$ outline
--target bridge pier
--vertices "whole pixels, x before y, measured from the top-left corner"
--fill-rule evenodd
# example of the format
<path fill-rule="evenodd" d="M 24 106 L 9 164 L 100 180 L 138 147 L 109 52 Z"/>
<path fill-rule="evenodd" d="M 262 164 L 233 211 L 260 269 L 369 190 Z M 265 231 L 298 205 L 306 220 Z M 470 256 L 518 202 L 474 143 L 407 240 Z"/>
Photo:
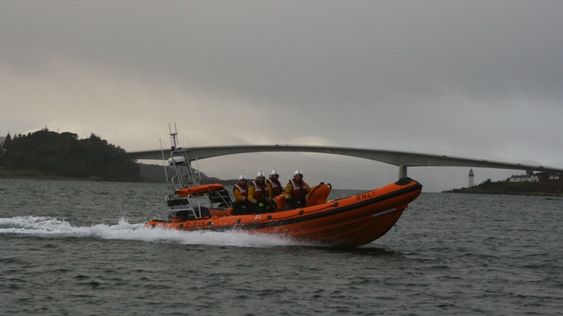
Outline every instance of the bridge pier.
<path fill-rule="evenodd" d="M 407 165 L 400 165 L 399 168 L 399 179 L 404 178 L 402 177 L 407 177 Z"/>

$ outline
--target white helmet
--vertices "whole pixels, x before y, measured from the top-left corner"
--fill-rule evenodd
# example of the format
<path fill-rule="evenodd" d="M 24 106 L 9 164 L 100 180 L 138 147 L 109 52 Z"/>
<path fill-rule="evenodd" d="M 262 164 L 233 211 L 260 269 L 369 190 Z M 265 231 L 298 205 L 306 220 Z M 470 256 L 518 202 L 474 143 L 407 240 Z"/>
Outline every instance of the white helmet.
<path fill-rule="evenodd" d="M 273 169 L 270 174 L 270 176 L 277 175 L 279 175 L 276 169 Z"/>
<path fill-rule="evenodd" d="M 246 180 L 246 178 L 245 174 L 241 174 L 239 177 L 239 180 Z"/>
<path fill-rule="evenodd" d="M 262 171 L 261 170 L 259 171 L 258 172 L 256 176 L 257 178 L 260 177 L 264 177 L 264 175 Z"/>
<path fill-rule="evenodd" d="M 294 176 L 299 175 L 303 175 L 301 171 L 302 170 L 297 169 L 294 173 Z"/>

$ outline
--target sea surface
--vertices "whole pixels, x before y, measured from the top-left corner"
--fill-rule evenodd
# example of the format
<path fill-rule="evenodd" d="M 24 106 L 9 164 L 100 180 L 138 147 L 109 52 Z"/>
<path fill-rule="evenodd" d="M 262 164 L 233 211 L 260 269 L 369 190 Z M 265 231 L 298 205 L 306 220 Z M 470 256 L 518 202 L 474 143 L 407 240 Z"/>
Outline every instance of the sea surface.
<path fill-rule="evenodd" d="M 143 223 L 147 217 L 156 213 L 164 214 L 164 195 L 168 192 L 163 184 L 124 183 L 9 179 L 0 179 L 0 315 L 379 315 L 563 315 L 563 199 L 541 197 L 423 193 L 405 212 L 394 229 L 378 240 L 361 248 L 337 249 L 308 246 L 287 239 L 230 232 L 179 232 L 144 228 Z M 342 196 L 352 192 L 336 191 L 333 196 Z"/>

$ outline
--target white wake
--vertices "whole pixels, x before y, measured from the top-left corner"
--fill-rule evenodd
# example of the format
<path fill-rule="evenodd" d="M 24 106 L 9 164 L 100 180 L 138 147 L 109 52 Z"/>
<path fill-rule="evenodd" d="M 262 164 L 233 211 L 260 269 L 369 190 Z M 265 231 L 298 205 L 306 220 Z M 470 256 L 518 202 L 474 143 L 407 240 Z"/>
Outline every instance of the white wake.
<path fill-rule="evenodd" d="M 187 244 L 248 247 L 267 247 L 299 245 L 297 242 L 278 236 L 255 234 L 249 234 L 235 231 L 227 232 L 196 231 L 191 232 L 154 228 L 146 228 L 143 223 L 131 224 L 124 218 L 120 218 L 117 224 L 112 225 L 102 224 L 97 224 L 89 226 L 74 226 L 65 220 L 51 217 L 28 216 L 0 218 L 0 234 L 14 234 L 53 237 L 81 237 L 120 240 L 133 240 L 149 242 L 157 242 Z"/>

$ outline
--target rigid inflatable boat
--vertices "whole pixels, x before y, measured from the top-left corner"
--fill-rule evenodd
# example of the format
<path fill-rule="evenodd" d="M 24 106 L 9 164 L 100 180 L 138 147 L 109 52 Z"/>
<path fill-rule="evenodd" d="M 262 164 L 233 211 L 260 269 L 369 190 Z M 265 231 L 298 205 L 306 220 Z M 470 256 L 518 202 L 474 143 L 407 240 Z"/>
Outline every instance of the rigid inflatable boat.
<path fill-rule="evenodd" d="M 416 181 L 409 178 L 403 178 L 393 184 L 336 200 L 327 200 L 331 185 L 320 184 L 312 189 L 307 200 L 307 207 L 289 210 L 284 210 L 265 213 L 240 215 L 231 215 L 230 199 L 227 191 L 219 184 L 192 186 L 189 193 L 184 194 L 187 190 L 177 192 L 167 199 L 172 209 L 168 220 L 155 219 L 147 221 L 146 226 L 190 231 L 197 230 L 222 231 L 235 230 L 251 233 L 274 234 L 309 243 L 336 246 L 359 246 L 370 242 L 382 236 L 394 225 L 408 205 L 412 201 L 421 193 L 422 186 Z M 205 207 L 200 199 L 208 200 Z"/>

